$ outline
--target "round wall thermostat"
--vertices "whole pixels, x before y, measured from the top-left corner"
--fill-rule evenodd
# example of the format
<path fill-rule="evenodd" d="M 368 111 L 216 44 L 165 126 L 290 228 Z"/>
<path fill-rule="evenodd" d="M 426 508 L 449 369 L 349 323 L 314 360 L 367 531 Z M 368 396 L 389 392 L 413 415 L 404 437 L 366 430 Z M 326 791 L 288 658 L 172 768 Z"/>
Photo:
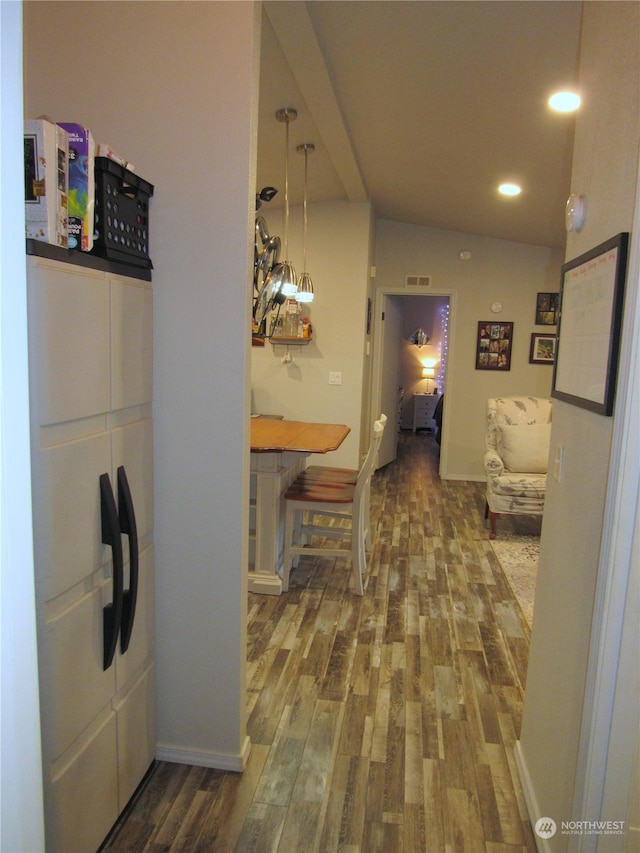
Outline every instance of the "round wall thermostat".
<path fill-rule="evenodd" d="M 567 231 L 579 231 L 584 223 L 586 209 L 585 204 L 584 196 L 576 194 L 572 194 L 567 201 L 565 215 Z"/>
<path fill-rule="evenodd" d="M 495 313 L 499 313 L 502 311 L 502 307 L 503 307 L 501 303 L 496 301 L 492 303 L 490 307 L 492 312 Z"/>

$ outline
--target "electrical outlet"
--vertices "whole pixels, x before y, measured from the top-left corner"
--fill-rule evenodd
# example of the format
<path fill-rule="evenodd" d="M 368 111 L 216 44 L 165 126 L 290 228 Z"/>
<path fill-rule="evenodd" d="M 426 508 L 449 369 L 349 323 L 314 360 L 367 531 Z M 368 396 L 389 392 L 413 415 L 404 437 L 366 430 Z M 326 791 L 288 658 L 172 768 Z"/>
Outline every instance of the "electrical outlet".
<path fill-rule="evenodd" d="M 342 372 L 329 372 L 329 385 L 342 385 Z"/>

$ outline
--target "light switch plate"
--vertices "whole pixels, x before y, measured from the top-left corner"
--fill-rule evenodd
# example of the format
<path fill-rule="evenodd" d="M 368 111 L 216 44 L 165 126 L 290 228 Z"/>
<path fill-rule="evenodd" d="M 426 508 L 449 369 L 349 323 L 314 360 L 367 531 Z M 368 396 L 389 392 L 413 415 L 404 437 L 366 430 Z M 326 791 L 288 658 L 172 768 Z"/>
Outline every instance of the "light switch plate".
<path fill-rule="evenodd" d="M 564 446 L 557 443 L 552 465 L 552 475 L 555 480 L 559 482 L 562 481 L 564 457 Z"/>

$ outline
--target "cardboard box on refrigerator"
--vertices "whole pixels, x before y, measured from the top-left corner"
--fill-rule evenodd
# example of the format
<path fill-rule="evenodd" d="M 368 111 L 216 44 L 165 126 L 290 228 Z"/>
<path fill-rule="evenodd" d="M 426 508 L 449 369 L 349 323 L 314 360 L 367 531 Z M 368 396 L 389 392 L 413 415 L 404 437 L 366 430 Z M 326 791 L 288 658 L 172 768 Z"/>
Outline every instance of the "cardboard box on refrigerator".
<path fill-rule="evenodd" d="M 45 119 L 25 120 L 24 131 L 25 209 L 26 237 L 43 241 L 65 248 L 68 244 L 68 136 L 64 129 Z"/>
<path fill-rule="evenodd" d="M 95 143 L 90 129 L 76 123 L 63 122 L 58 125 L 67 132 L 69 149 L 69 248 L 88 252 L 93 248 L 94 234 L 95 181 L 94 173 Z"/>

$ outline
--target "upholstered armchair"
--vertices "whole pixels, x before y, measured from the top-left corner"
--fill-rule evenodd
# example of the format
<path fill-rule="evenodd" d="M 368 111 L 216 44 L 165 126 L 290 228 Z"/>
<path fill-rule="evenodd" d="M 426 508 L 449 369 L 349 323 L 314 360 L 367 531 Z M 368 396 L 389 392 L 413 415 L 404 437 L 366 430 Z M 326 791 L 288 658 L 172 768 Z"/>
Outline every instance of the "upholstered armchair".
<path fill-rule="evenodd" d="M 486 513 L 490 522 L 490 539 L 495 539 L 497 516 L 502 513 L 533 515 L 542 515 L 545 499 L 552 413 L 552 399 L 524 396 L 508 397 L 490 398 L 487 402 L 487 427 L 485 443 L 484 465 L 487 477 L 486 502 Z"/>

